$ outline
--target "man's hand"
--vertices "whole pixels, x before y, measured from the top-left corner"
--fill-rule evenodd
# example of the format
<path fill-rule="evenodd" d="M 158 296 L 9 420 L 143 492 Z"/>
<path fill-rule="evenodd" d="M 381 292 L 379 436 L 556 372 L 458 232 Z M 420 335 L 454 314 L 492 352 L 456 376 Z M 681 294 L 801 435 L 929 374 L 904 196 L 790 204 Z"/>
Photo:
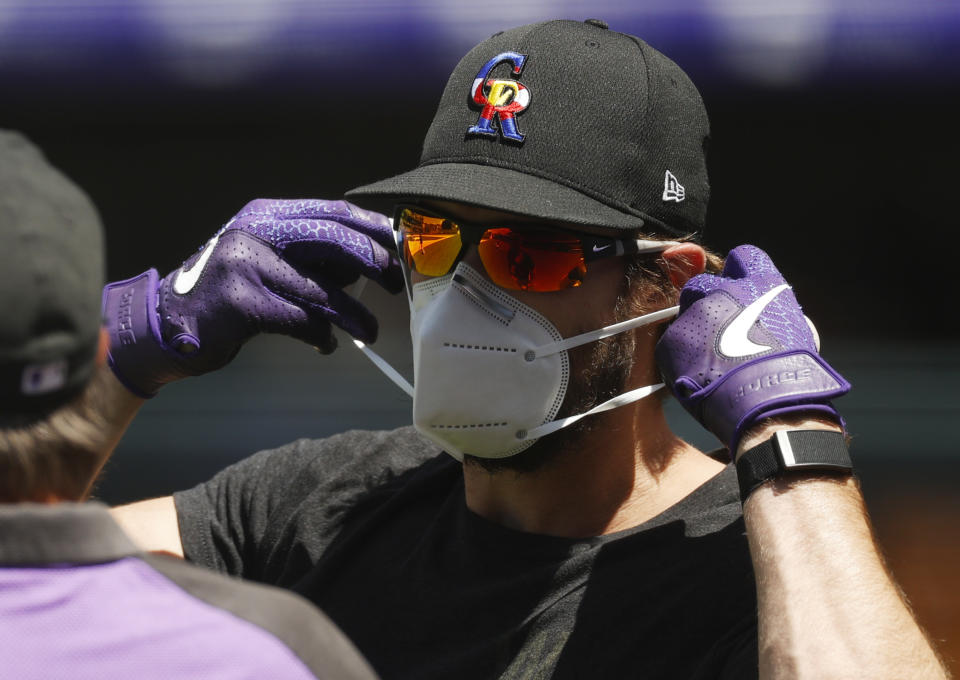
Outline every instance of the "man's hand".
<path fill-rule="evenodd" d="M 388 218 L 343 201 L 258 199 L 249 203 L 180 268 L 160 280 L 155 268 L 126 281 L 108 284 L 104 290 L 103 315 L 110 337 L 110 365 L 120 381 L 137 396 L 151 397 L 167 382 L 221 368 L 235 356 L 244 342 L 259 333 L 282 333 L 316 346 L 324 354 L 336 348 L 331 322 L 366 343 L 376 340 L 377 322 L 370 312 L 341 289 L 363 275 L 381 284 L 389 292 L 399 292 L 404 284 Z"/>
<path fill-rule="evenodd" d="M 684 407 L 703 425 L 729 447 L 732 457 L 742 432 L 761 419 L 793 412 L 817 412 L 839 423 L 843 422 L 829 400 L 847 393 L 851 385 L 819 356 L 815 332 L 802 312 L 791 289 L 764 251 L 746 244 L 731 251 L 720 276 L 704 274 L 691 278 L 680 294 L 680 314 L 664 333 L 656 348 L 656 358 L 666 383 Z"/>

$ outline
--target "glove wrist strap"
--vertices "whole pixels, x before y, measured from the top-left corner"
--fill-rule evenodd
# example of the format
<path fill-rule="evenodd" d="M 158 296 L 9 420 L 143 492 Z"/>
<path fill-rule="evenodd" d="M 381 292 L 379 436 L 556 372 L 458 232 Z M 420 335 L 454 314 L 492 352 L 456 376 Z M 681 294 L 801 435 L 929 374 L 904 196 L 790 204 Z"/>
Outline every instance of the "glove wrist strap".
<path fill-rule="evenodd" d="M 791 353 L 764 357 L 744 364 L 724 375 L 704 397 L 703 424 L 734 451 L 742 433 L 762 418 L 795 410 L 805 410 L 815 407 L 830 413 L 840 419 L 828 400 L 844 395 L 851 386 L 818 355 L 803 350 Z"/>
<path fill-rule="evenodd" d="M 161 387 L 172 379 L 168 374 L 175 373 L 175 359 L 164 345 L 160 332 L 157 308 L 159 277 L 157 271 L 152 268 L 142 274 L 127 280 L 108 284 L 104 289 L 102 303 L 103 318 L 110 337 L 109 365 L 120 382 L 134 394 L 142 398 L 151 398 Z"/>

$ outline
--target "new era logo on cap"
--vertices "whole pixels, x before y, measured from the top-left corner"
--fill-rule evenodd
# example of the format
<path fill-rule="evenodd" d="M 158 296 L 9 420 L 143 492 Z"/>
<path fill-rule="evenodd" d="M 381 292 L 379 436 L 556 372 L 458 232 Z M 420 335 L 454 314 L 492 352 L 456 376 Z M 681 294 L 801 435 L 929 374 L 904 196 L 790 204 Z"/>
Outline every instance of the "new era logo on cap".
<path fill-rule="evenodd" d="M 685 189 L 668 169 L 665 174 L 664 183 L 664 189 L 662 197 L 663 202 L 669 201 L 680 202 L 684 200 L 685 196 Z"/>

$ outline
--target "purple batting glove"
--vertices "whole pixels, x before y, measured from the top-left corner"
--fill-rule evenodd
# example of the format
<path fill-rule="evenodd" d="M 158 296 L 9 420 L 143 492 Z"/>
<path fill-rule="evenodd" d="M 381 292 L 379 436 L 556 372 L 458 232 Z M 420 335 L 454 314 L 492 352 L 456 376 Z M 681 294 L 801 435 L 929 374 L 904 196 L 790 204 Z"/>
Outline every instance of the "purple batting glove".
<path fill-rule="evenodd" d="M 110 337 L 110 366 L 123 384 L 139 397 L 152 397 L 164 384 L 183 377 L 202 374 L 226 366 L 247 340 L 259 333 L 285 333 L 315 346 L 325 354 L 336 348 L 331 322 L 362 341 L 375 341 L 378 323 L 368 310 L 341 290 L 362 275 L 379 282 L 389 292 L 400 292 L 403 280 L 389 220 L 381 214 L 365 211 L 345 201 L 257 199 L 249 203 L 176 271 L 160 280 L 155 268 L 129 280 L 108 284 L 103 291 L 103 314 Z"/>
<path fill-rule="evenodd" d="M 656 358 L 666 383 L 687 411 L 734 452 L 743 432 L 760 419 L 796 411 L 820 411 L 843 423 L 829 400 L 847 394 L 851 385 L 820 357 L 814 334 L 791 289 L 764 250 L 745 244 L 730 252 L 720 276 L 704 274 L 691 278 L 681 291 L 679 316 L 667 329 L 656 347 Z"/>

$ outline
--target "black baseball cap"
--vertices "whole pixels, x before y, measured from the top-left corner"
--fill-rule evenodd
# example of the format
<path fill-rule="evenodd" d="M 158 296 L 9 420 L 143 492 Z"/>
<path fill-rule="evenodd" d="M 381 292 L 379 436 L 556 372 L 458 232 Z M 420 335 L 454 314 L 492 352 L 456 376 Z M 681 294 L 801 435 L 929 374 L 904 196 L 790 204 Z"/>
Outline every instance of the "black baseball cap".
<path fill-rule="evenodd" d="M 78 395 L 93 374 L 101 322 L 100 301 L 105 275 L 103 232 L 100 219 L 89 197 L 73 182 L 51 165 L 35 146 L 19 132 L 0 130 L 0 426 L 16 426 L 44 416 Z"/>
<path fill-rule="evenodd" d="M 348 199 L 380 210 L 389 202 L 429 199 L 448 200 L 524 215 L 601 229 L 698 238 L 703 231 L 709 194 L 706 160 L 709 124 L 702 98 L 689 78 L 678 65 L 637 37 L 609 30 L 604 22 L 592 19 L 585 22 L 558 20 L 523 26 L 499 33 L 472 49 L 458 64 L 449 79 L 425 141 L 417 169 L 349 191 Z"/>

